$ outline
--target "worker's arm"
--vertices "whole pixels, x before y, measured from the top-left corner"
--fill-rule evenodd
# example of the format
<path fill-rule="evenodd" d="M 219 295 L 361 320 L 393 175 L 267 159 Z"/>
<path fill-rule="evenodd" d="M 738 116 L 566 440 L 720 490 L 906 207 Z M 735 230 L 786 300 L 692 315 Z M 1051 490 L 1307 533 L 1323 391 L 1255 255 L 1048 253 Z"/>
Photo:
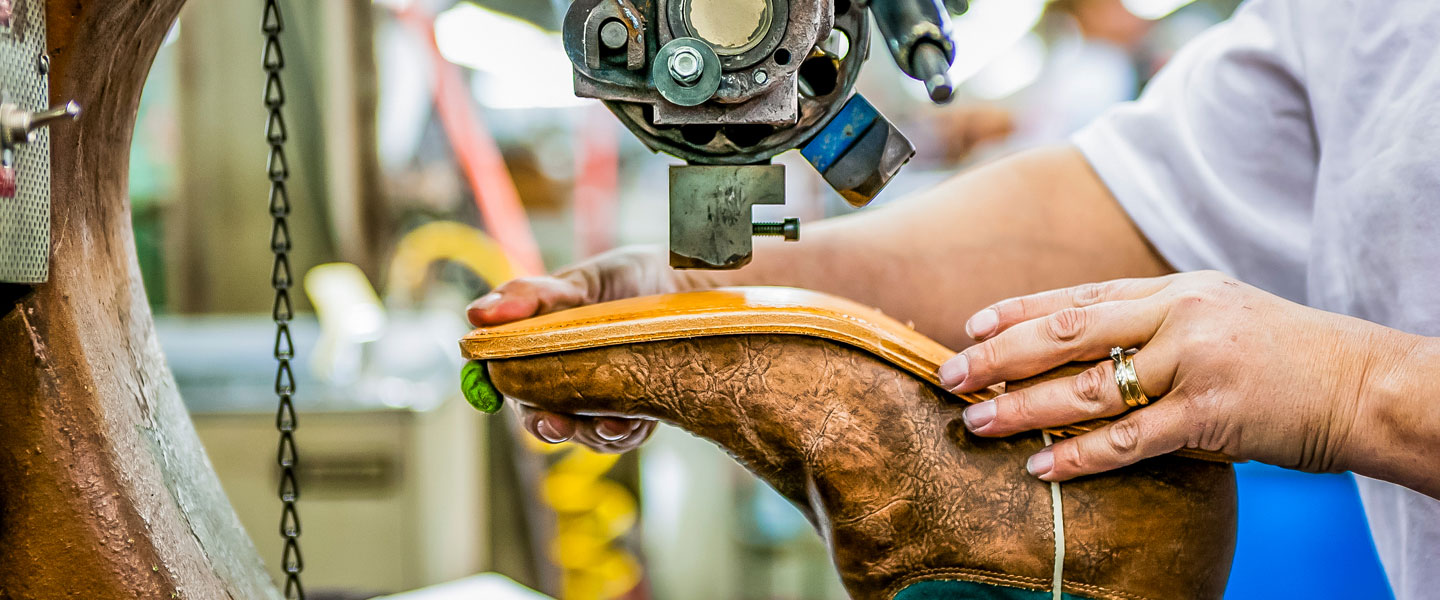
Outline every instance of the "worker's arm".
<path fill-rule="evenodd" d="M 913 321 L 917 329 L 956 349 L 971 343 L 963 328 L 966 317 L 988 304 L 1009 296 L 1121 277 L 1144 277 L 1167 273 L 1171 270 L 1149 246 L 1077 150 L 1065 147 L 1026 152 L 965 173 L 918 195 L 891 205 L 808 226 L 799 243 L 759 243 L 752 263 L 740 271 L 671 271 L 662 248 L 626 249 L 601 256 L 548 277 L 515 280 L 471 304 L 467 313 L 475 325 L 492 325 L 582 304 L 640 295 L 731 285 L 782 285 L 821 290 L 870 304 L 901 320 Z M 602 450 L 623 451 L 640 443 L 654 424 L 616 419 L 591 419 L 527 412 L 523 420 L 530 431 L 549 441 L 577 440 Z"/>
<path fill-rule="evenodd" d="M 1149 245 L 1077 149 L 1063 147 L 1023 153 L 959 175 L 927 191 L 887 206 L 820 222 L 804 230 L 800 243 L 788 243 L 769 238 L 756 249 L 754 262 L 737 272 L 712 272 L 702 280 L 723 285 L 785 285 L 823 291 L 872 305 L 954 349 L 973 343 L 963 330 L 965 319 L 984 306 L 1006 297 L 1115 278 L 1154 276 L 1173 271 Z"/>

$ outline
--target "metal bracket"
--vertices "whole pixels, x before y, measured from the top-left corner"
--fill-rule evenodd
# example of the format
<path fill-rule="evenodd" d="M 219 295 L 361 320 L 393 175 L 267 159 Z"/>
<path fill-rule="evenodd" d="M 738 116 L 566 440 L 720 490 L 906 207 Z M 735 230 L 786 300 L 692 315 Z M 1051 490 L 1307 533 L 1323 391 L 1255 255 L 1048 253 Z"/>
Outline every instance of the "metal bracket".
<path fill-rule="evenodd" d="M 752 236 L 756 230 L 752 223 L 751 206 L 759 204 L 784 204 L 784 165 L 713 166 L 689 165 L 673 165 L 669 171 L 670 209 L 670 265 L 675 268 L 724 269 L 737 269 L 751 261 L 753 249 Z M 793 224 L 794 234 L 786 238 L 798 238 L 798 224 Z"/>

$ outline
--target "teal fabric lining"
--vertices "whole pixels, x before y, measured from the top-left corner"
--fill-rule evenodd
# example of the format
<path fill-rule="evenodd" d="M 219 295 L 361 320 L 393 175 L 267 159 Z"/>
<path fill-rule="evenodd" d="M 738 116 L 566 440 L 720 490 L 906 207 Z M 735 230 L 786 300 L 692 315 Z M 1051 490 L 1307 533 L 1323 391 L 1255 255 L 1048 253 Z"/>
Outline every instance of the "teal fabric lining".
<path fill-rule="evenodd" d="M 976 582 L 953 580 L 928 580 L 909 585 L 894 596 L 895 600 L 1053 600 L 1053 592 L 1006 587 Z M 1066 600 L 1089 600 L 1086 598 L 1067 593 L 1061 596 Z"/>

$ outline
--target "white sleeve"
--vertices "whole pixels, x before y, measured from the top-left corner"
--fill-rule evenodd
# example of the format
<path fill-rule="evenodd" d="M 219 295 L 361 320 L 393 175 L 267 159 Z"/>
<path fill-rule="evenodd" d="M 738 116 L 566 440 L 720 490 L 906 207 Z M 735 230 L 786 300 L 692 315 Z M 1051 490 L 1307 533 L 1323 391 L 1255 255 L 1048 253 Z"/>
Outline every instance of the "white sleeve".
<path fill-rule="evenodd" d="M 1071 138 L 1149 241 L 1178 270 L 1217 269 L 1292 300 L 1303 301 L 1315 178 L 1319 155 L 1291 13 L 1297 9 L 1287 0 L 1254 0 L 1241 6 L 1232 18 L 1194 39 L 1157 75 L 1137 101 L 1118 105 Z"/>

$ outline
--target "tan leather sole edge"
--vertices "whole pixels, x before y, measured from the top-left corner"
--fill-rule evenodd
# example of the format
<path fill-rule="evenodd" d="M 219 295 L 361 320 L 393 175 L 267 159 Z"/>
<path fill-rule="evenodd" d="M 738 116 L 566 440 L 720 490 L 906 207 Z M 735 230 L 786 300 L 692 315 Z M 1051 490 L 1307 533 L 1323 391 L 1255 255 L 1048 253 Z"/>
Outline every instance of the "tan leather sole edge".
<path fill-rule="evenodd" d="M 780 287 L 735 287 L 712 290 L 638 297 L 578 307 L 494 327 L 477 328 L 459 340 L 463 356 L 472 360 L 506 359 L 625 344 L 698 337 L 759 334 L 787 334 L 820 338 L 862 349 L 943 389 L 938 376 L 939 365 L 957 353 L 873 308 L 843 298 L 804 289 Z M 984 391 L 954 395 L 970 403 L 982 402 L 1003 392 L 1003 386 L 994 386 Z M 1071 436 L 1094 430 L 1102 421 L 1048 430 L 1054 435 Z M 1214 453 L 1187 449 L 1175 453 L 1193 458 L 1226 461 L 1225 457 Z"/>

